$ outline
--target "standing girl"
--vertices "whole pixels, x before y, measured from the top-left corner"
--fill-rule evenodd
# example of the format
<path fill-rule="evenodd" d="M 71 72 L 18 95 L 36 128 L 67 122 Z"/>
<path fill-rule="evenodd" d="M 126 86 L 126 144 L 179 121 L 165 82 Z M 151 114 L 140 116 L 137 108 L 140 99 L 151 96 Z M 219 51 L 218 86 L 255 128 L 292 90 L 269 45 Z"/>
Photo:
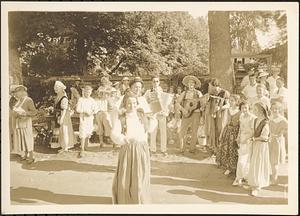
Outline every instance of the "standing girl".
<path fill-rule="evenodd" d="M 240 127 L 237 139 L 238 149 L 238 159 L 236 173 L 236 177 L 232 185 L 234 186 L 239 185 L 241 185 L 243 180 L 247 180 L 248 178 L 249 167 L 251 151 L 252 149 L 252 145 L 251 140 L 253 136 L 254 126 L 254 122 L 255 116 L 249 112 L 249 106 L 248 102 L 243 102 L 240 104 L 241 114 L 239 120 Z"/>
<path fill-rule="evenodd" d="M 285 147 L 285 143 L 284 134 L 286 134 L 288 127 L 288 123 L 286 118 L 282 115 L 281 114 L 283 107 L 283 105 L 279 102 L 274 102 L 272 105 L 272 117 L 270 121 L 270 135 L 271 133 L 269 145 L 270 156 L 270 160 L 272 171 L 271 180 L 271 184 L 275 184 L 277 183 L 278 175 L 278 165 L 281 164 L 285 163 L 286 152 Z"/>
<path fill-rule="evenodd" d="M 32 121 L 32 117 L 36 115 L 37 111 L 34 104 L 32 99 L 27 96 L 27 89 L 24 85 L 20 85 L 15 88 L 15 95 L 18 100 L 13 107 L 12 115 L 14 116 L 15 120 L 15 130 L 13 136 L 13 152 L 22 155 L 22 160 L 26 160 L 29 164 L 34 162 L 33 153 L 34 144 L 33 135 Z"/>
<path fill-rule="evenodd" d="M 113 191 L 113 204 L 146 204 L 150 202 L 150 157 L 149 148 L 147 140 L 147 132 L 151 132 L 154 128 L 151 124 L 152 120 L 148 119 L 143 112 L 137 111 L 137 99 L 132 95 L 128 95 L 131 93 L 126 93 L 125 97 L 123 98 L 126 111 L 120 118 L 121 124 L 115 127 L 111 135 L 112 140 L 117 144 L 122 145 L 120 149 L 117 168 L 113 182 L 112 193 Z"/>
<path fill-rule="evenodd" d="M 59 145 L 62 149 L 61 151 L 68 151 L 68 149 L 73 147 L 74 145 L 74 135 L 71 118 L 70 110 L 67 95 L 65 91 L 66 87 L 62 82 L 58 81 L 56 81 L 54 86 L 54 90 L 57 95 L 55 99 L 54 105 L 55 119 L 55 126 L 59 131 L 58 141 Z"/>
<path fill-rule="evenodd" d="M 253 144 L 252 145 L 252 152 L 251 156 L 250 163 L 248 178 L 248 183 L 251 187 L 251 195 L 257 196 L 259 190 L 263 187 L 269 186 L 270 176 L 270 172 L 269 147 L 268 143 L 270 130 L 269 129 L 269 111 L 267 106 L 263 103 L 259 102 L 254 105 L 254 112 L 257 117 L 254 121 L 254 135 L 252 139 Z"/>
<path fill-rule="evenodd" d="M 85 147 L 88 146 L 89 142 L 89 138 L 90 138 L 93 132 L 94 128 L 93 122 L 94 118 L 94 114 L 96 113 L 96 107 L 95 102 L 93 98 L 91 98 L 92 88 L 91 86 L 87 85 L 85 85 L 83 89 L 83 97 L 79 98 L 76 110 L 80 115 L 79 136 L 81 140 L 81 150 L 79 153 L 78 157 L 82 157 L 85 150 Z"/>
<path fill-rule="evenodd" d="M 229 100 L 230 106 L 228 110 L 228 112 L 229 122 L 222 132 L 220 136 L 220 147 L 217 152 L 216 159 L 217 164 L 222 167 L 226 169 L 225 173 L 223 174 L 228 175 L 236 169 L 237 159 L 237 146 L 236 139 L 238 134 L 239 128 L 239 116 L 240 118 L 239 102 L 240 98 L 239 95 L 231 95 Z"/>

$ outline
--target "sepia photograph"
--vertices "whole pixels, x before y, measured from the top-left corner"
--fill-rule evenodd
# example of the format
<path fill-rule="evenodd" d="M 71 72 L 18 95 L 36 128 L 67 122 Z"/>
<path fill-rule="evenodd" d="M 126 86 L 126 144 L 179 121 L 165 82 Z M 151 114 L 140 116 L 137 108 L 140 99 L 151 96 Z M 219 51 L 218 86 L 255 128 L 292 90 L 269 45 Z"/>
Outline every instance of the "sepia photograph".
<path fill-rule="evenodd" d="M 131 2 L 65 3 L 61 2 L 25 3 L 1 2 L 1 169 L 1 180 L 2 214 L 53 213 L 168 213 L 278 214 L 298 215 L 298 106 L 299 70 L 298 66 L 299 44 L 299 13 L 297 3 L 248 2 L 248 6 L 240 2 L 190 3 L 179 2 L 167 3 L 150 2 L 138 3 Z"/>

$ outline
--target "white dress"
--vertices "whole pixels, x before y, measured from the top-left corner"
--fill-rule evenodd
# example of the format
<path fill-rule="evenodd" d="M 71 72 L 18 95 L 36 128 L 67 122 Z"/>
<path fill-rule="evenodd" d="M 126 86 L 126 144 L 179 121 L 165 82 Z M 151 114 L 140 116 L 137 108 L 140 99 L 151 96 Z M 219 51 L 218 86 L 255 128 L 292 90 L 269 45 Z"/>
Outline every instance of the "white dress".
<path fill-rule="evenodd" d="M 254 141 L 252 145 L 252 150 L 249 169 L 248 180 L 249 185 L 254 188 L 260 188 L 269 186 L 270 181 L 271 167 L 269 155 L 269 147 L 267 139 L 268 141 L 270 131 L 269 127 L 269 123 L 266 123 L 262 129 L 261 130 L 260 134 L 255 132 L 259 126 L 258 124 L 254 123 L 254 137 L 259 138 L 264 140 L 266 141 Z"/>
<path fill-rule="evenodd" d="M 94 121 L 94 115 L 96 112 L 96 107 L 95 100 L 92 98 L 90 97 L 88 98 L 80 97 L 77 104 L 76 110 L 80 115 L 79 135 L 80 138 L 87 138 L 91 136 L 93 132 L 94 128 L 93 119 Z M 85 115 L 84 113 L 90 113 L 91 115 L 89 116 Z"/>
<path fill-rule="evenodd" d="M 245 178 L 246 180 L 248 177 L 249 167 L 250 163 L 250 159 L 252 148 L 252 142 L 249 140 L 253 137 L 254 127 L 254 122 L 255 116 L 250 113 L 248 114 L 250 115 L 246 116 L 242 113 L 240 116 L 240 127 L 238 137 L 238 142 L 239 146 L 238 153 L 238 158 L 236 174 L 236 178 L 239 179 Z"/>

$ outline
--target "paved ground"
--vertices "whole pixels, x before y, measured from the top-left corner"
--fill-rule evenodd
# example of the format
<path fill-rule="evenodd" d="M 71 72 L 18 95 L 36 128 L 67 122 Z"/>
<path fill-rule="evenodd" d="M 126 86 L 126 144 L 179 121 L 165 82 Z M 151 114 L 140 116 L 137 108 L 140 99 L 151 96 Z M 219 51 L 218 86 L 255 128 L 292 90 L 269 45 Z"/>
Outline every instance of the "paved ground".
<path fill-rule="evenodd" d="M 113 150 L 109 145 L 100 151 L 98 145 L 92 145 L 88 151 L 84 158 L 78 159 L 76 150 L 70 152 L 57 154 L 53 151 L 42 147 L 36 147 L 36 162 L 31 165 L 21 162 L 15 157 L 11 157 L 11 198 L 12 204 L 26 204 L 30 205 L 45 204 L 107 204 L 111 203 L 111 186 L 118 154 L 117 150 Z M 165 157 L 159 154 L 152 156 L 151 179 L 152 195 L 153 203 L 158 204 L 187 204 L 216 203 L 263 204 L 287 204 L 287 194 L 288 190 L 287 185 L 287 165 L 280 166 L 279 186 L 271 186 L 263 189 L 259 195 L 261 197 L 253 197 L 249 196 L 249 191 L 239 187 L 230 186 L 233 180 L 232 176 L 223 176 L 223 170 L 217 168 L 212 159 L 205 153 L 199 151 L 194 155 L 187 153 L 183 156 L 179 154 L 173 146 L 169 146 L 170 154 Z"/>

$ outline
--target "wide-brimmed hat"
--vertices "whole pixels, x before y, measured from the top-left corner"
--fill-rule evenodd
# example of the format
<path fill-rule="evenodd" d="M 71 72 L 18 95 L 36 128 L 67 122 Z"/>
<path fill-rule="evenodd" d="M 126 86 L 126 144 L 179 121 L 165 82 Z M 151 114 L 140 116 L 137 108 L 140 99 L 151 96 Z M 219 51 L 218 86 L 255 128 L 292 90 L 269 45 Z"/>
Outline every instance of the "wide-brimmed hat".
<path fill-rule="evenodd" d="M 27 87 L 26 87 L 22 85 L 19 85 L 15 86 L 13 93 L 14 91 L 14 93 L 17 92 L 22 91 L 26 91 L 27 93 Z"/>
<path fill-rule="evenodd" d="M 201 86 L 201 82 L 197 77 L 190 75 L 186 76 L 183 78 L 183 79 L 182 83 L 186 86 L 188 86 L 188 82 L 191 80 L 193 80 L 195 83 L 195 87 L 199 87 Z"/>
<path fill-rule="evenodd" d="M 140 82 L 143 86 L 144 84 L 144 83 L 141 77 L 135 77 L 134 79 L 130 81 L 129 85 L 130 87 L 135 83 Z"/>

